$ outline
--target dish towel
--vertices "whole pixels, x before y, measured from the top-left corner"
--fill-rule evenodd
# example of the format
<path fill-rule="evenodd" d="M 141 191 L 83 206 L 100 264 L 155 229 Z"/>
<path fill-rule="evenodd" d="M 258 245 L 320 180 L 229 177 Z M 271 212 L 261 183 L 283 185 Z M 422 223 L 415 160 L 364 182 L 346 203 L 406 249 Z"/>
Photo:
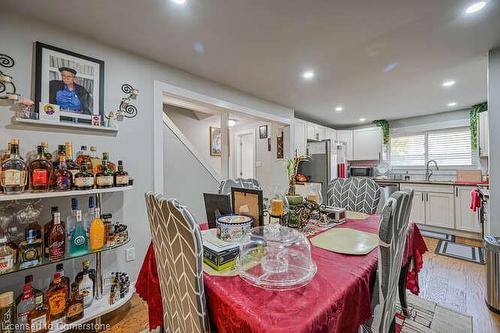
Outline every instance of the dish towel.
<path fill-rule="evenodd" d="M 470 209 L 474 212 L 476 212 L 481 206 L 481 201 L 479 191 L 477 188 L 474 188 L 471 192 L 471 200 Z"/>

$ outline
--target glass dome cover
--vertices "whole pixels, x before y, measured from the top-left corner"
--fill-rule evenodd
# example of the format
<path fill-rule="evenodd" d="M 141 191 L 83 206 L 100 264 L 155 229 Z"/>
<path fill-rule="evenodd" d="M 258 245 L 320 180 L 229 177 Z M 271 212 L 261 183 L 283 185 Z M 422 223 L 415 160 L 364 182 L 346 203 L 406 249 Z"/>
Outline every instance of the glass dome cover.
<path fill-rule="evenodd" d="M 252 228 L 240 241 L 240 254 L 237 260 L 237 269 L 241 278 L 251 284 L 262 288 L 287 290 L 301 287 L 309 283 L 316 273 L 317 268 L 311 257 L 311 252 L 310 243 L 306 236 L 296 230 L 276 224 L 273 224 L 262 227 Z"/>

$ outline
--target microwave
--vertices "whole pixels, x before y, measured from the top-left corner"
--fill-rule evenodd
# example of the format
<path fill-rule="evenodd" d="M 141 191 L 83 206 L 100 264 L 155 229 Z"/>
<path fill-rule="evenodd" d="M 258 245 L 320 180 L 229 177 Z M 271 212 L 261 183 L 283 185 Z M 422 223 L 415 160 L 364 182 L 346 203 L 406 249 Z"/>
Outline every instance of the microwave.
<path fill-rule="evenodd" d="M 356 167 L 352 166 L 349 168 L 350 176 L 353 177 L 373 177 L 374 175 L 374 168 L 372 167 Z"/>

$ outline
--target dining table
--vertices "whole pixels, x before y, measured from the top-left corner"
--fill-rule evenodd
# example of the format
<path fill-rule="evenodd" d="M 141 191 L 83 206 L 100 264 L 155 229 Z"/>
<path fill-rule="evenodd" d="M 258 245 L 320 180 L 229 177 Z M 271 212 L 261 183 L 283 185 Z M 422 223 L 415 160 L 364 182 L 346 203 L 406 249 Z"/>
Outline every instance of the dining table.
<path fill-rule="evenodd" d="M 366 255 L 350 255 L 338 253 L 311 245 L 311 256 L 317 267 L 317 273 L 307 285 L 291 290 L 273 290 L 257 287 L 248 283 L 237 275 L 229 276 L 211 275 L 208 270 L 204 272 L 203 280 L 211 325 L 215 326 L 217 332 L 292 332 L 296 333 L 317 332 L 357 332 L 359 327 L 370 319 L 372 315 L 371 297 L 375 283 L 378 257 L 377 247 Z M 406 308 L 406 289 L 415 294 L 419 294 L 418 281 L 418 273 L 423 265 L 423 254 L 428 250 L 417 224 L 409 223 L 399 287 L 401 307 Z M 162 325 L 163 311 L 154 250 L 154 245 L 150 245 L 136 283 L 136 291 L 148 304 L 150 330 Z M 345 223 L 334 228 L 348 228 L 360 231 L 377 234 L 381 220 L 380 215 L 369 215 L 362 219 L 348 218 Z M 207 229 L 207 224 L 200 224 L 201 229 Z"/>

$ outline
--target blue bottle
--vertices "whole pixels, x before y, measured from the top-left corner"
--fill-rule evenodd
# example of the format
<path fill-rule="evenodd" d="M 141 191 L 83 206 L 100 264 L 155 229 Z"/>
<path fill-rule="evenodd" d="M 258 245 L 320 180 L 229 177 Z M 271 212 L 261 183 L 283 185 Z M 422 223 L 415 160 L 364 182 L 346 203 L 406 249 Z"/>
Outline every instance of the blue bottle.
<path fill-rule="evenodd" d="M 83 225 L 82 214 L 81 210 L 76 210 L 75 212 L 76 224 L 74 229 L 71 234 L 70 241 L 70 256 L 78 256 L 86 254 L 88 251 L 88 238 L 87 234 Z"/>

